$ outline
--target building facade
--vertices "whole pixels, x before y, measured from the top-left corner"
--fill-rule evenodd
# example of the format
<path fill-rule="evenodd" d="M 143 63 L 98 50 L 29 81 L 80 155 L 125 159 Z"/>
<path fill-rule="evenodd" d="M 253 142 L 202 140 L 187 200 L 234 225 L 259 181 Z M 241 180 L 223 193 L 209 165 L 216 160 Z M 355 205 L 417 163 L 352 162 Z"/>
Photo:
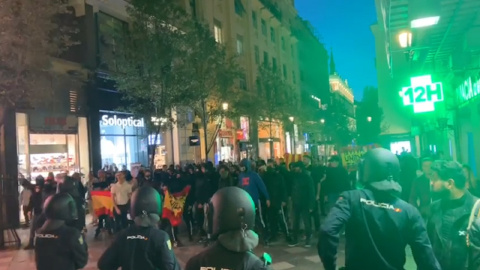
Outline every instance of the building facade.
<path fill-rule="evenodd" d="M 297 14 L 292 2 L 288 1 L 255 0 L 251 1 L 239 0 L 230 1 L 210 0 L 208 1 L 191 1 L 189 7 L 191 12 L 195 13 L 198 18 L 209 24 L 217 42 L 225 44 L 228 52 L 237 55 L 238 63 L 245 72 L 243 79 L 240 83 L 240 87 L 248 91 L 256 91 L 256 85 L 257 73 L 260 65 L 265 64 L 281 72 L 281 76 L 299 93 L 299 79 L 297 38 L 292 34 L 290 22 L 296 18 Z M 218 160 L 222 157 L 228 156 L 226 152 L 237 153 L 236 158 L 242 158 L 248 155 L 265 159 L 270 158 L 270 152 L 274 158 L 283 156 L 285 152 L 285 136 L 283 124 L 275 122 L 271 125 L 262 121 L 254 123 L 248 119 L 242 118 L 240 119 L 231 119 L 236 125 L 233 131 L 226 130 L 223 134 L 236 137 L 232 140 L 227 137 L 219 137 L 216 149 L 208 158 Z M 222 123 L 224 127 L 229 126 Z"/>
<path fill-rule="evenodd" d="M 419 156 L 430 154 L 443 158 L 456 160 L 469 165 L 476 171 L 480 168 L 479 154 L 480 148 L 478 141 L 479 132 L 478 83 L 478 75 L 480 68 L 479 18 L 480 3 L 474 0 L 460 1 L 413 1 L 400 5 L 394 0 L 376 0 L 378 23 L 372 26 L 376 41 L 379 102 L 384 111 L 386 121 L 389 129 L 384 135 L 384 145 L 393 148 L 402 148 Z M 436 20 L 419 20 L 430 24 L 418 25 L 419 19 L 428 17 Z"/>
<path fill-rule="evenodd" d="M 304 121 L 308 121 L 309 127 L 305 125 L 301 127 L 302 132 L 300 149 L 292 152 L 298 153 L 309 152 L 314 157 L 325 156 L 321 149 L 322 141 L 324 141 L 323 134 L 319 128 L 322 124 L 323 112 L 326 104 L 328 104 L 331 97 L 330 93 L 328 63 L 328 53 L 325 47 L 320 41 L 312 25 L 308 22 L 297 16 L 292 27 L 292 31 L 298 40 L 298 63 L 299 63 L 301 99 L 302 108 L 307 108 L 308 113 L 302 116 Z M 298 137 L 298 134 L 292 134 L 296 128 L 295 120 L 291 128 L 290 128 L 286 137 L 289 138 L 294 136 Z M 295 143 L 295 148 L 300 146 Z M 299 140 L 295 138 L 295 142 Z"/>

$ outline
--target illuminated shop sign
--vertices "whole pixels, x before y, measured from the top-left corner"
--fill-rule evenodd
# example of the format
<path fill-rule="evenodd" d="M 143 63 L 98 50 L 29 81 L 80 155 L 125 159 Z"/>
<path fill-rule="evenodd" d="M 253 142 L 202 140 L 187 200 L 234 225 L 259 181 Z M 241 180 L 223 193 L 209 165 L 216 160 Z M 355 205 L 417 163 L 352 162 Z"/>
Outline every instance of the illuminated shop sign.
<path fill-rule="evenodd" d="M 435 103 L 440 102 L 444 100 L 443 87 L 441 82 L 432 82 L 431 75 L 427 75 L 423 76 L 415 77 L 410 78 L 411 86 L 403 87 L 400 95 L 402 98 L 404 106 L 409 106 L 413 105 L 414 113 L 430 112 L 435 110 Z"/>
<path fill-rule="evenodd" d="M 460 102 L 465 102 L 470 100 L 477 96 L 480 96 L 480 79 L 476 80 L 474 78 L 472 83 L 472 78 L 470 77 L 461 85 L 457 88 L 457 92 Z"/>
<path fill-rule="evenodd" d="M 134 117 L 130 117 L 124 118 L 126 117 L 120 117 L 116 115 L 103 115 L 101 118 L 101 125 L 104 126 L 118 126 L 124 129 L 127 127 L 134 127 L 141 128 L 145 127 L 144 119 L 135 119 Z"/>

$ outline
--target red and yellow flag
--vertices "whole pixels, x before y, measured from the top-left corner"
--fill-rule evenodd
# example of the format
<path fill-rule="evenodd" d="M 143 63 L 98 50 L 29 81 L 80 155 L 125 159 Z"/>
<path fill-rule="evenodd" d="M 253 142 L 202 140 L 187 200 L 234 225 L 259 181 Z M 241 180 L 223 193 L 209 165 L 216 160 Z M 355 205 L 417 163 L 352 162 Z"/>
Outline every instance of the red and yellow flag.
<path fill-rule="evenodd" d="M 183 209 L 188 195 L 190 191 L 190 186 L 186 186 L 183 190 L 177 193 L 171 194 L 166 189 L 165 196 L 163 208 L 162 218 L 169 219 L 171 225 L 175 227 L 181 224 L 182 220 Z"/>
<path fill-rule="evenodd" d="M 113 201 L 111 197 L 111 192 L 109 191 L 91 191 L 92 203 L 94 214 L 98 217 L 102 215 L 107 215 L 112 216 L 114 215 L 113 208 L 114 210 L 114 205 Z"/>

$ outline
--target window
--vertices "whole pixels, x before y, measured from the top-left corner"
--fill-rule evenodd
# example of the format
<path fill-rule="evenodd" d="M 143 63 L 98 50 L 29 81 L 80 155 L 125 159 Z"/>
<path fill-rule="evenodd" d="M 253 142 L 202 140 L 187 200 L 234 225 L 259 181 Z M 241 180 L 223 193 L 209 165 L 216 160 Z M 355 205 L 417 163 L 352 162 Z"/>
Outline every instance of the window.
<path fill-rule="evenodd" d="M 236 48 L 237 46 L 237 53 L 238 55 L 242 55 L 243 53 L 243 37 L 241 35 L 237 35 Z"/>
<path fill-rule="evenodd" d="M 283 73 L 284 79 L 287 79 L 287 68 L 285 64 L 283 64 Z"/>
<path fill-rule="evenodd" d="M 281 47 L 284 52 L 286 48 L 285 43 L 285 39 L 282 35 L 281 40 Z"/>
<path fill-rule="evenodd" d="M 240 89 L 245 90 L 247 90 L 246 76 L 244 75 L 243 74 L 241 79 L 240 77 L 239 84 Z"/>
<path fill-rule="evenodd" d="M 292 71 L 292 80 L 295 85 L 296 83 L 296 76 L 295 71 Z"/>
<path fill-rule="evenodd" d="M 214 37 L 217 43 L 218 43 L 222 44 L 223 42 L 221 22 L 214 20 Z"/>
<path fill-rule="evenodd" d="M 236 0 L 234 1 L 235 13 L 240 16 L 241 16 L 245 13 L 245 9 L 241 0 Z"/>
<path fill-rule="evenodd" d="M 257 64 L 259 64 L 260 63 L 260 59 L 259 50 L 258 46 L 254 46 L 255 62 Z"/>
<path fill-rule="evenodd" d="M 263 35 L 266 36 L 267 34 L 267 30 L 266 21 L 263 19 L 261 19 L 261 30 Z"/>
<path fill-rule="evenodd" d="M 254 28 L 257 29 L 258 27 L 257 13 L 254 11 L 252 11 L 252 23 Z"/>
<path fill-rule="evenodd" d="M 271 41 L 275 43 L 276 42 L 275 29 L 272 27 L 270 27 L 270 31 Z"/>
<path fill-rule="evenodd" d="M 122 21 L 105 13 L 99 12 L 97 15 L 98 41 L 98 53 L 99 57 L 98 62 L 98 67 L 101 69 L 111 71 L 116 71 L 117 69 L 115 58 L 116 50 L 114 37 L 111 33 L 124 29 L 125 23 Z"/>
<path fill-rule="evenodd" d="M 277 62 L 276 58 L 272 57 L 272 69 L 275 73 L 277 70 Z"/>
<path fill-rule="evenodd" d="M 266 66 L 268 66 L 269 62 L 269 56 L 267 52 L 264 52 L 263 57 L 263 64 Z"/>

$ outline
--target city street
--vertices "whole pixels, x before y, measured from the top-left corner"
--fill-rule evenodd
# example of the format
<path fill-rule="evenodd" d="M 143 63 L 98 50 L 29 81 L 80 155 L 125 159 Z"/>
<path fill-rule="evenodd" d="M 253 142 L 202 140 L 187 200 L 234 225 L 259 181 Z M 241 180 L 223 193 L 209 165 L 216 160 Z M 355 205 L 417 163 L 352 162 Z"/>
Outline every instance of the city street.
<path fill-rule="evenodd" d="M 275 270 L 296 269 L 300 270 L 307 269 L 324 269 L 317 254 L 315 245 L 310 248 L 305 248 L 301 246 L 290 248 L 284 243 L 279 241 L 268 247 L 259 246 L 254 252 L 260 256 L 265 252 L 269 253 L 273 260 L 273 264 L 271 268 Z M 22 249 L 20 250 L 12 250 L 0 251 L 0 270 L 28 270 L 35 269 L 34 256 L 34 251 L 26 251 Z M 101 235 L 100 240 L 95 241 L 93 238 L 93 230 L 89 229 L 87 240 L 89 247 L 89 262 L 84 269 L 89 270 L 97 269 L 96 265 L 99 258 L 103 252 L 108 246 L 111 240 L 106 234 Z M 183 269 L 188 259 L 201 251 L 204 247 L 199 244 L 188 244 L 188 240 L 184 240 L 186 247 L 175 248 L 175 253 Z M 405 270 L 416 269 L 410 254 L 409 254 Z M 28 230 L 23 229 L 18 231 L 22 239 L 22 243 L 26 242 Z M 342 245 L 339 252 L 339 265 L 343 265 L 344 259 L 344 250 Z"/>

